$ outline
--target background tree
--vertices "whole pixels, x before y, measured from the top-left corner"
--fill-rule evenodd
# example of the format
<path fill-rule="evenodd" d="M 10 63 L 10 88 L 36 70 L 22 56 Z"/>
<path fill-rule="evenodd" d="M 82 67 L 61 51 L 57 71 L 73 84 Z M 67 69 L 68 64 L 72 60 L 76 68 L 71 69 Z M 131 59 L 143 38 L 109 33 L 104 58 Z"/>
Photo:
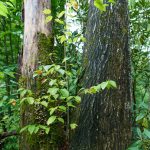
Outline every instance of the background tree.
<path fill-rule="evenodd" d="M 82 100 L 79 120 L 77 129 L 73 137 L 70 149 L 77 150 L 75 149 L 98 150 L 104 150 L 108 149 L 123 150 L 127 148 L 131 141 L 131 105 L 132 100 L 130 66 L 129 38 L 128 37 L 129 30 L 128 11 L 128 4 L 127 0 L 117 0 L 114 5 L 110 4 L 107 8 L 107 11 L 101 14 L 97 8 L 93 4 L 93 0 L 91 0 L 90 3 L 86 35 L 87 35 L 87 40 L 84 52 L 84 59 L 83 66 L 85 70 L 83 81 L 83 86 L 86 88 L 106 80 L 110 79 L 116 81 L 117 85 L 117 90 L 103 91 L 102 94 L 89 95 L 85 95 Z"/>
<path fill-rule="evenodd" d="M 18 85 L 17 79 L 15 77 L 18 75 L 17 70 L 17 62 L 18 54 L 21 48 L 22 34 L 22 28 L 20 8 L 21 8 L 21 0 L 16 3 L 17 2 L 12 0 L 10 1 L 0 1 L 0 54 L 0 149 L 17 149 L 18 145 L 17 137 L 13 136 L 18 131 L 16 131 L 19 127 L 19 110 L 18 112 L 19 105 L 17 89 Z"/>

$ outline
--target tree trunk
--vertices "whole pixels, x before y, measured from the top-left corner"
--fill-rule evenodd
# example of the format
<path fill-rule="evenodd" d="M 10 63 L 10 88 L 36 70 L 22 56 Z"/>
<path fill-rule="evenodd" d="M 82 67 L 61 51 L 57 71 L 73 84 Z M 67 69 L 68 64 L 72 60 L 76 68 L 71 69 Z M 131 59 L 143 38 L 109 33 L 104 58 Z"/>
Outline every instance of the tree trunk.
<path fill-rule="evenodd" d="M 117 85 L 117 89 L 105 90 L 98 94 L 91 95 L 87 95 L 83 96 L 83 98 L 80 109 L 80 114 L 78 123 L 78 127 L 75 132 L 71 144 L 70 149 L 73 150 L 125 150 L 128 146 L 130 142 L 131 138 L 131 104 L 132 100 L 130 66 L 129 38 L 128 31 L 129 33 L 128 9 L 128 5 L 127 0 L 116 0 L 116 4 L 109 6 L 107 11 L 101 14 L 98 9 L 93 6 L 93 0 L 91 0 L 90 4 L 86 36 L 87 34 L 87 40 L 84 53 L 84 63 L 85 73 L 82 81 L 84 87 L 89 87 L 97 84 L 107 80 L 112 80 L 116 81 Z"/>
<path fill-rule="evenodd" d="M 50 63 L 49 54 L 51 52 L 53 45 L 52 27 L 51 23 L 46 24 L 45 19 L 45 15 L 43 14 L 43 10 L 46 9 L 51 9 L 51 1 L 49 0 L 24 0 L 24 22 L 25 20 L 24 29 L 24 46 L 21 70 L 22 76 L 20 79 L 22 86 L 33 91 L 34 91 L 35 98 L 37 94 L 37 83 L 33 78 L 33 72 L 35 71 L 39 64 L 48 64 Z M 21 134 L 20 141 L 20 150 L 49 150 L 51 145 L 50 140 L 50 135 L 45 135 L 45 133 L 41 132 L 37 134 L 30 135 L 26 132 Z M 21 127 L 23 127 L 27 125 L 38 124 L 42 124 L 44 125 L 46 121 L 46 115 L 47 115 L 44 110 L 40 105 L 37 109 L 37 107 L 32 105 L 30 106 L 26 104 L 22 104 L 21 109 Z"/>

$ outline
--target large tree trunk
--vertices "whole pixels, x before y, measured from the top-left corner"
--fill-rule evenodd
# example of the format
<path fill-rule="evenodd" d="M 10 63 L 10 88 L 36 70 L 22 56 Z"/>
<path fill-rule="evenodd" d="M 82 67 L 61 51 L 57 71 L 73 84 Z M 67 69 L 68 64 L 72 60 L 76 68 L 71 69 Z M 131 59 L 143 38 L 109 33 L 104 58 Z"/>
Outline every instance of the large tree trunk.
<path fill-rule="evenodd" d="M 38 60 L 41 61 L 47 60 L 49 59 L 47 55 L 44 56 L 44 58 L 39 58 L 40 55 L 44 55 L 46 53 L 50 53 L 50 49 L 48 52 L 44 51 L 44 53 L 44 54 L 43 53 L 42 50 L 39 51 L 38 43 L 40 35 L 44 34 L 47 37 L 52 35 L 52 30 L 51 25 L 49 22 L 48 25 L 45 21 L 45 15 L 43 14 L 43 10 L 46 9 L 50 9 L 51 4 L 50 1 L 51 0 L 25 0 L 24 3 L 24 22 L 25 20 L 24 29 L 24 45 L 23 58 L 22 75 L 28 76 L 32 75 L 37 65 Z M 44 40 L 43 42 L 45 42 Z"/>
<path fill-rule="evenodd" d="M 83 80 L 83 86 L 88 87 L 110 79 L 116 81 L 117 85 L 117 89 L 103 91 L 99 94 L 89 95 L 85 95 L 81 104 L 80 110 L 80 114 L 79 118 L 78 127 L 72 139 L 70 149 L 75 150 L 125 150 L 128 146 L 130 142 L 131 138 L 131 103 L 132 99 L 131 90 L 130 62 L 129 46 L 128 40 L 128 29 L 129 25 L 128 18 L 128 5 L 127 0 L 116 0 L 116 4 L 113 6 L 109 6 L 106 13 L 100 14 L 99 10 L 93 6 L 93 0 L 91 0 L 90 4 L 88 20 L 87 29 L 87 43 L 85 47 L 84 56 L 84 62 L 85 72 Z"/>
<path fill-rule="evenodd" d="M 48 64 L 50 60 L 48 56 L 52 49 L 53 45 L 52 28 L 51 23 L 46 24 L 45 19 L 45 15 L 43 14 L 43 10 L 46 9 L 51 9 L 51 1 L 49 0 L 24 0 L 24 19 L 25 23 L 24 28 L 24 46 L 22 63 L 21 70 L 22 76 L 20 79 L 22 86 L 33 91 L 34 91 L 35 97 L 36 97 L 38 91 L 37 87 L 37 83 L 33 78 L 33 73 L 40 63 L 41 64 Z M 20 150 L 49 150 L 50 148 L 50 135 L 45 135 L 45 133 L 41 132 L 35 135 L 30 135 L 26 132 L 21 135 L 20 142 Z M 22 104 L 21 109 L 21 127 L 32 124 L 45 124 L 46 120 L 46 113 L 42 107 L 40 105 L 39 107 L 31 106 L 24 104 Z"/>

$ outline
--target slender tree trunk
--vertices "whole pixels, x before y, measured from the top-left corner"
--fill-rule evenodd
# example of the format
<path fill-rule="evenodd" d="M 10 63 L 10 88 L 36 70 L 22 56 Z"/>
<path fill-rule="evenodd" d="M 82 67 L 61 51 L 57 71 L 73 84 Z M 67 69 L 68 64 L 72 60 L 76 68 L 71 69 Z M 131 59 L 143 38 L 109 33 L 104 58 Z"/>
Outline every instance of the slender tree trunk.
<path fill-rule="evenodd" d="M 20 81 L 25 88 L 31 89 L 35 92 L 34 93 L 36 97 L 37 91 L 37 83 L 33 78 L 33 73 L 40 63 L 41 64 L 48 64 L 50 63 L 49 54 L 51 52 L 53 45 L 52 28 L 51 23 L 46 24 L 45 19 L 45 15 L 43 14 L 43 10 L 46 9 L 51 9 L 51 1 L 49 0 L 24 0 L 24 22 L 25 20 L 24 27 L 24 46 L 22 62 L 21 70 L 22 76 L 20 79 Z M 20 150 L 49 150 L 51 145 L 50 140 L 50 135 L 46 135 L 43 131 L 37 134 L 30 135 L 26 132 L 21 135 L 20 142 Z M 24 104 L 21 107 L 21 127 L 32 124 L 42 124 L 44 125 L 46 121 L 46 115 L 47 115 L 45 111 L 42 107 L 31 106 Z"/>
<path fill-rule="evenodd" d="M 7 45 L 7 37 L 8 36 L 4 35 L 4 42 L 5 56 L 5 66 L 9 67 L 9 53 Z M 11 92 L 10 85 L 10 76 L 8 75 L 6 75 L 5 83 L 6 85 L 6 90 L 8 98 L 9 100 L 10 98 L 10 90 Z M 3 19 L 3 23 L 2 27 L 4 32 L 6 32 L 6 27 L 5 29 L 6 25 L 6 21 L 4 17 Z M 8 109 L 8 113 L 11 117 L 11 108 L 9 105 Z"/>
<path fill-rule="evenodd" d="M 10 47 L 11 55 L 11 62 L 14 63 L 14 50 L 12 44 L 12 22 L 10 17 L 10 25 L 9 26 L 11 34 L 10 32 L 9 37 Z"/>
<path fill-rule="evenodd" d="M 130 142 L 131 138 L 131 105 L 132 97 L 131 86 L 130 65 L 129 40 L 128 29 L 129 25 L 128 18 L 128 5 L 127 0 L 116 0 L 116 4 L 113 6 L 109 6 L 107 12 L 100 14 L 99 10 L 93 6 L 93 0 L 91 0 L 90 4 L 88 20 L 87 27 L 87 43 L 85 47 L 84 56 L 84 61 L 85 73 L 83 79 L 83 87 L 89 87 L 110 79 L 116 81 L 117 85 L 117 89 L 103 91 L 99 94 L 89 95 L 85 95 L 81 104 L 80 111 L 78 126 L 72 139 L 70 149 L 73 150 L 125 150 L 128 146 Z"/>

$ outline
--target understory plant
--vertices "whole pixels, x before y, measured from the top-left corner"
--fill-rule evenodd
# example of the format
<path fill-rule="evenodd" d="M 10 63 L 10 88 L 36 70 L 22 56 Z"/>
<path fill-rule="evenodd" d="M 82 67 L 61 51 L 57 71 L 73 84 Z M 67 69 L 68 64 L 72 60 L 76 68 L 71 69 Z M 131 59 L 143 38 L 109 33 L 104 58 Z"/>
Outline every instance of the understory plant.
<path fill-rule="evenodd" d="M 40 92 L 39 96 L 35 98 L 34 95 L 37 94 L 30 90 L 21 88 L 19 90 L 21 97 L 21 103 L 25 103 L 31 105 L 38 105 L 36 106 L 42 105 L 49 113 L 49 117 L 45 125 L 34 124 L 26 126 L 20 130 L 22 132 L 26 130 L 31 134 L 36 134 L 40 129 L 45 130 L 46 134 L 50 132 L 56 132 L 52 129 L 57 127 L 56 126 L 58 125 L 56 124 L 61 123 L 62 128 L 66 128 L 68 124 L 67 123 L 67 117 L 68 110 L 72 108 L 76 108 L 81 101 L 81 96 L 84 94 L 94 94 L 100 92 L 105 89 L 116 88 L 116 84 L 115 82 L 110 80 L 91 87 L 86 89 L 83 88 L 78 91 L 77 95 L 71 95 L 70 91 L 68 89 L 68 85 L 67 78 L 71 78 L 72 74 L 72 72 L 66 71 L 63 66 L 52 64 L 53 65 L 40 66 L 38 70 L 35 71 L 34 76 L 39 83 L 42 88 L 47 90 L 41 91 Z M 69 124 L 69 128 L 71 129 L 75 129 L 78 125 L 74 122 L 70 122 Z"/>
<path fill-rule="evenodd" d="M 133 123 L 133 143 L 129 149 L 130 150 L 149 150 L 150 148 L 150 91 L 150 59 L 149 55 L 150 50 L 149 48 L 150 42 L 149 38 L 150 34 L 150 26 L 149 22 L 150 18 L 149 16 L 150 6 L 149 0 L 139 0 L 135 1 L 129 0 L 130 15 L 131 25 L 130 27 L 131 37 L 130 45 L 132 54 L 132 66 L 133 88 L 133 99 L 134 103 L 133 114 L 133 120 L 135 120 Z"/>

